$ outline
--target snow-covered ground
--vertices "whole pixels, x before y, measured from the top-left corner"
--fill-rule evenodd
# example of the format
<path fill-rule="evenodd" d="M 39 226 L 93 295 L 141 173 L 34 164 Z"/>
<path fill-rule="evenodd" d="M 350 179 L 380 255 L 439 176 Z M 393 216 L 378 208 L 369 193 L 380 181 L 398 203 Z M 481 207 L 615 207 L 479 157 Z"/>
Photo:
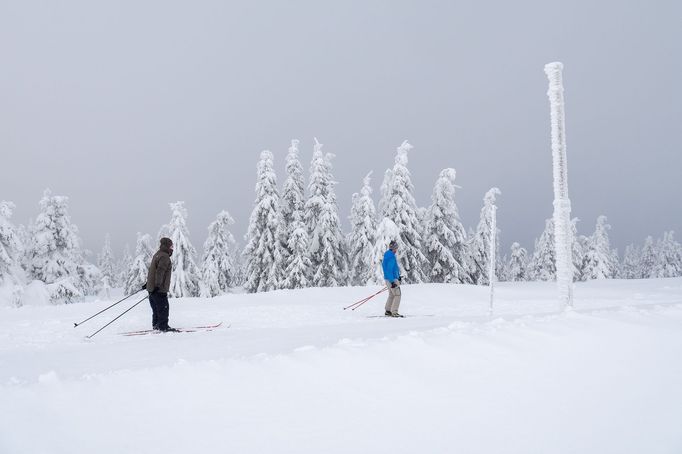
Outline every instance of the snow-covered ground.
<path fill-rule="evenodd" d="M 222 321 L 225 325 L 216 331 L 124 337 L 118 332 L 147 328 L 151 313 L 146 301 L 90 341 L 84 338 L 131 304 L 127 301 L 76 329 L 72 325 L 110 304 L 106 302 L 0 309 L 0 453 L 392 453 L 682 453 L 682 279 L 667 279 L 577 283 L 575 312 L 558 313 L 555 283 L 502 283 L 496 289 L 495 315 L 489 318 L 487 287 L 435 285 L 404 286 L 401 312 L 415 316 L 403 319 L 367 318 L 383 312 L 384 293 L 352 313 L 341 308 L 377 290 L 373 287 L 282 291 L 253 295 L 235 294 L 213 299 L 171 299 L 171 326 L 187 326 Z"/>

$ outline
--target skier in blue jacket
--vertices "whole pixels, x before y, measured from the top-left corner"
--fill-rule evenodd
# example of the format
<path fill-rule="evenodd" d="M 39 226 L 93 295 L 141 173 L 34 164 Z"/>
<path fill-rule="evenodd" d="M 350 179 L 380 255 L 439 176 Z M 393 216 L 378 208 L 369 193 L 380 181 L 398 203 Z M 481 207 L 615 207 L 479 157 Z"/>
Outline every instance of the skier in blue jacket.
<path fill-rule="evenodd" d="M 400 286 L 401 280 L 400 269 L 395 255 L 398 248 L 398 243 L 394 240 L 389 243 L 389 248 L 384 254 L 382 264 L 384 277 L 389 293 L 385 308 L 385 315 L 395 317 L 404 317 L 398 313 L 401 297 L 401 291 Z"/>

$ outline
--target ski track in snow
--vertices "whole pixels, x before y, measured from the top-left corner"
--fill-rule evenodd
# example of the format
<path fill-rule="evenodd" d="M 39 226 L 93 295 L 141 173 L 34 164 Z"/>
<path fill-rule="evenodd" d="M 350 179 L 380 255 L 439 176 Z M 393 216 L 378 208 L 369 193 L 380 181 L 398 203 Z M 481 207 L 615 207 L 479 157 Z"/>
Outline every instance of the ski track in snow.
<path fill-rule="evenodd" d="M 0 453 L 158 452 L 199 452 L 209 449 L 220 452 L 431 452 L 682 453 L 682 355 L 682 278 L 650 280 L 577 283 L 574 312 L 558 312 L 555 283 L 501 283 L 496 286 L 495 314 L 489 317 L 487 287 L 430 284 L 405 286 L 401 313 L 428 316 L 400 319 L 366 318 L 383 312 L 383 294 L 353 312 L 341 308 L 377 290 L 373 287 L 282 291 L 251 295 L 235 294 L 217 298 L 171 300 L 171 326 L 193 326 L 222 321 L 225 326 L 211 332 L 175 333 L 127 337 L 116 333 L 146 328 L 151 314 L 148 305 L 141 305 L 90 340 L 83 339 L 130 305 L 123 303 L 77 329 L 72 325 L 112 303 L 108 302 L 0 310 L 0 436 Z M 150 417 L 163 428 L 160 440 L 150 438 Z"/>

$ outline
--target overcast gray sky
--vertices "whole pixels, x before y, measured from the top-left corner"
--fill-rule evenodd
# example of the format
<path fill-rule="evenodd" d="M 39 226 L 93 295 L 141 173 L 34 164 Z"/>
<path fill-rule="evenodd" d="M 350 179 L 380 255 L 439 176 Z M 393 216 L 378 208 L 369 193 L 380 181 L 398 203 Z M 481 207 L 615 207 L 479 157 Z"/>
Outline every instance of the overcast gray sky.
<path fill-rule="evenodd" d="M 460 187 L 456 200 L 465 227 L 476 225 L 485 191 L 494 185 L 501 189 L 498 216 L 504 250 L 515 240 L 530 250 L 552 212 L 552 170 L 545 62 L 564 62 L 569 192 L 580 233 L 591 234 L 598 214 L 608 215 L 613 243 L 622 252 L 626 245 L 673 228 L 682 236 L 680 128 L 682 117 L 682 8 L 675 1 L 535 1 L 531 2 L 379 1 L 69 1 L 0 0 L 0 198 L 16 202 L 15 223 L 25 223 L 38 213 L 38 202 L 45 187 L 70 198 L 70 211 L 87 248 L 98 252 L 108 231 L 118 257 L 125 243 L 133 247 L 137 230 L 155 235 L 170 216 L 168 201 L 184 200 L 189 211 L 189 225 L 195 246 L 201 250 L 208 225 L 219 211 L 227 208 L 236 220 L 235 235 L 241 242 L 254 199 L 256 161 L 261 150 L 270 149 L 275 155 L 279 183 L 283 182 L 284 159 L 291 138 L 301 139 L 301 155 L 307 170 L 315 137 L 337 156 L 333 164 L 341 216 L 346 223 L 352 193 L 359 190 L 363 175 L 374 169 L 375 196 L 385 169 L 392 166 L 396 147 L 406 138 L 414 147 L 409 160 L 418 204 L 428 206 L 434 181 L 442 168 L 455 167 Z"/>

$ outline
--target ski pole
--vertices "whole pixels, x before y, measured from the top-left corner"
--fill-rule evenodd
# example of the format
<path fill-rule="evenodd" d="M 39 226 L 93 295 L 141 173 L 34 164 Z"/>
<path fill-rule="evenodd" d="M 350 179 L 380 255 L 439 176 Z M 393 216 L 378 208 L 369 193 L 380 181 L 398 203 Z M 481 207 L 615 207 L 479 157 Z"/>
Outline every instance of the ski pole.
<path fill-rule="evenodd" d="M 386 290 L 387 288 L 386 289 L 382 289 L 381 291 L 374 295 L 373 295 L 370 297 L 361 302 L 350 310 L 354 311 L 355 310 L 367 302 L 372 298 L 382 292 Z"/>
<path fill-rule="evenodd" d="M 347 307 L 349 308 L 353 308 L 350 310 L 354 310 L 358 307 L 359 307 L 374 297 L 388 289 L 388 287 L 384 287 L 384 288 L 374 294 L 371 295 L 349 306 Z"/>
<path fill-rule="evenodd" d="M 136 292 L 131 294 L 116 302 L 106 308 L 86 319 L 78 323 L 74 323 L 74 328 L 80 325 L 102 313 L 118 304 L 135 295 L 144 289 L 141 289 Z"/>
<path fill-rule="evenodd" d="M 118 319 L 128 312 L 143 301 L 149 297 L 145 297 L 126 310 L 118 316 L 92 334 L 86 337 L 89 339 L 93 337 L 98 333 Z"/>
<path fill-rule="evenodd" d="M 374 296 L 375 295 L 372 295 L 356 302 L 351 305 L 343 309 L 345 310 L 351 307 L 351 310 L 353 310 L 366 302 Z"/>
<path fill-rule="evenodd" d="M 343 310 L 346 310 L 363 302 L 368 298 L 370 297 L 366 297 L 359 300 L 357 301 L 348 306 L 344 307 Z"/>
<path fill-rule="evenodd" d="M 343 308 L 343 310 L 346 310 L 350 308 L 353 310 L 358 307 L 365 303 L 370 299 L 381 293 L 386 290 L 387 290 L 387 286 L 375 293 L 352 304 L 348 306 Z"/>

